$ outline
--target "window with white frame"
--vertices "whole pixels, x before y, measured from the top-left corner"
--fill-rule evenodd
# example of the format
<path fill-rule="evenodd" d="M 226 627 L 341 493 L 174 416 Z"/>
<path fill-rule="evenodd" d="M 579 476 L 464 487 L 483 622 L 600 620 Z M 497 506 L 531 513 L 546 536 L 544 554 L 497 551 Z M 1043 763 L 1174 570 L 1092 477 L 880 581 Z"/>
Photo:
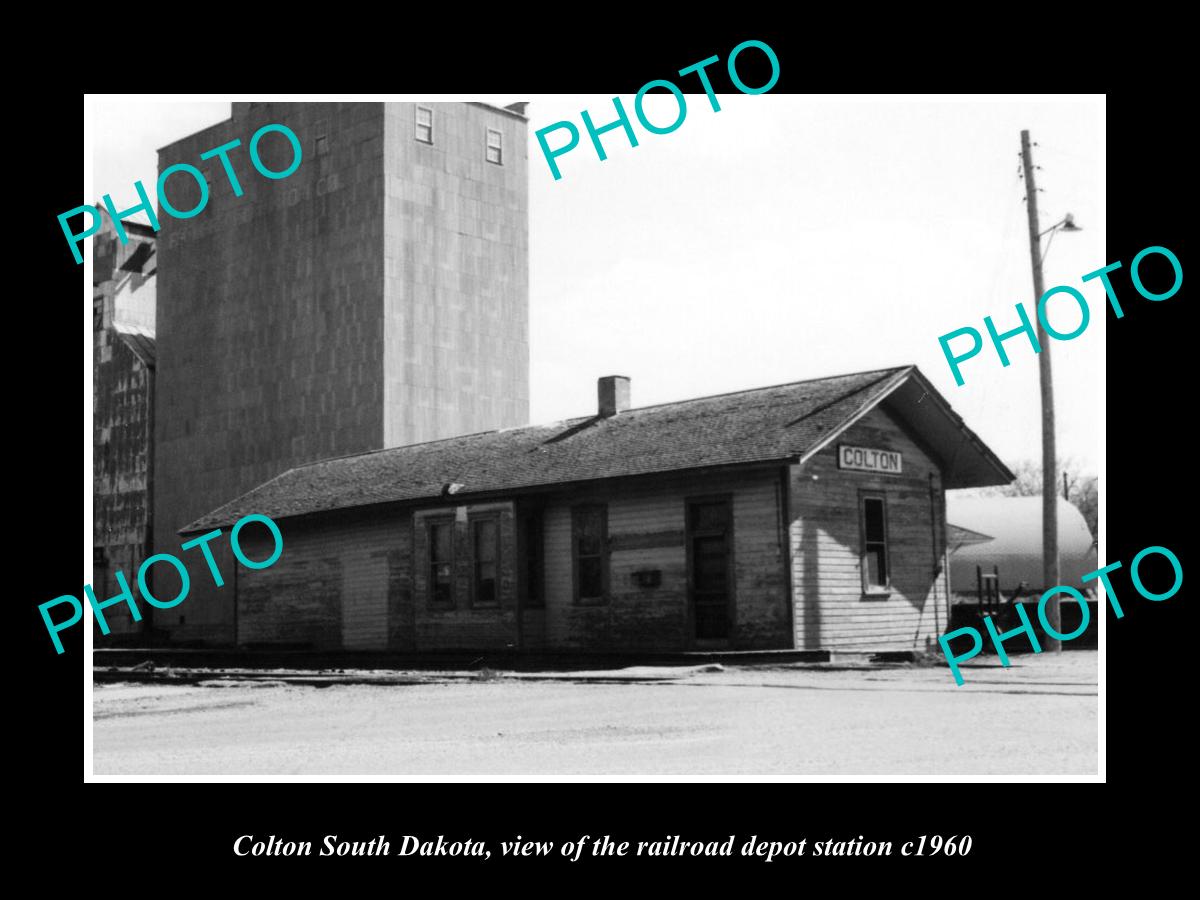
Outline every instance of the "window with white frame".
<path fill-rule="evenodd" d="M 502 156 L 502 132 L 490 128 L 486 130 L 486 158 L 488 162 L 499 165 L 503 165 Z"/>
<path fill-rule="evenodd" d="M 433 111 L 431 107 L 417 106 L 415 113 L 415 136 L 417 141 L 429 144 L 433 144 Z"/>

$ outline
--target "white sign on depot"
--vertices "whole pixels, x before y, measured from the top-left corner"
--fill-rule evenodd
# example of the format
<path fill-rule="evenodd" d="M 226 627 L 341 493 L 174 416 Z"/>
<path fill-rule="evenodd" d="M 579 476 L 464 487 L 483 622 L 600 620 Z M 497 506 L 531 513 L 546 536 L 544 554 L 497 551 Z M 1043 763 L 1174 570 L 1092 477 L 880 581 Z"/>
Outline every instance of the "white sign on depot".
<path fill-rule="evenodd" d="M 902 470 L 902 453 L 895 451 L 845 445 L 840 445 L 838 451 L 839 468 L 875 472 L 882 472 L 892 474 L 899 474 Z"/>

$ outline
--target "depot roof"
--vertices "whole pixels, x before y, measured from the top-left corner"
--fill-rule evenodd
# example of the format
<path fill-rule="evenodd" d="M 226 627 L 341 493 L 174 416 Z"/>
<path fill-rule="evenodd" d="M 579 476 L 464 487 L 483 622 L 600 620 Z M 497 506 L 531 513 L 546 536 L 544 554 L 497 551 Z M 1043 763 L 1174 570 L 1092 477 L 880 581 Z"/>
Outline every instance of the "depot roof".
<path fill-rule="evenodd" d="M 858 419 L 881 404 L 919 434 L 941 463 L 945 488 L 1008 484 L 1015 476 L 964 423 L 914 365 L 824 378 L 626 410 L 610 417 L 587 416 L 550 424 L 499 430 L 318 461 L 289 470 L 184 527 L 181 535 L 230 524 L 252 512 L 275 519 L 378 504 L 437 499 L 452 493 L 458 498 L 594 480 L 759 463 L 803 461 L 828 445 Z"/>

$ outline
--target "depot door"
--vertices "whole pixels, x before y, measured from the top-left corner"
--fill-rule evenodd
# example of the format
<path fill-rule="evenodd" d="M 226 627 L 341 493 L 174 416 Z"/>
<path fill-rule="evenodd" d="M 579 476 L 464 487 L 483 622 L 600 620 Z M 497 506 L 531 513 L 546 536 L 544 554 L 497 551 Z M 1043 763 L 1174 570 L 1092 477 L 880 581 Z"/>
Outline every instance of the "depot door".
<path fill-rule="evenodd" d="M 731 575 L 732 513 L 731 502 L 726 498 L 689 501 L 687 512 L 687 537 L 689 602 L 694 641 L 698 644 L 727 642 L 732 632 L 732 582 Z"/>

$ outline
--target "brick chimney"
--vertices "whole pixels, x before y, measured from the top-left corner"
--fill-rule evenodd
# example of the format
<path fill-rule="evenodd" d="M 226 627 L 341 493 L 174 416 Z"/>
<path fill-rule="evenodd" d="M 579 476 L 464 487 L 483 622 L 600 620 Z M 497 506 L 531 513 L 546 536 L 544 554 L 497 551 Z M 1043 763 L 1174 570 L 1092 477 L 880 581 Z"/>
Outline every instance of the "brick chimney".
<path fill-rule="evenodd" d="M 627 376 L 602 376 L 598 381 L 598 415 L 602 418 L 611 417 L 630 408 L 630 380 Z"/>

